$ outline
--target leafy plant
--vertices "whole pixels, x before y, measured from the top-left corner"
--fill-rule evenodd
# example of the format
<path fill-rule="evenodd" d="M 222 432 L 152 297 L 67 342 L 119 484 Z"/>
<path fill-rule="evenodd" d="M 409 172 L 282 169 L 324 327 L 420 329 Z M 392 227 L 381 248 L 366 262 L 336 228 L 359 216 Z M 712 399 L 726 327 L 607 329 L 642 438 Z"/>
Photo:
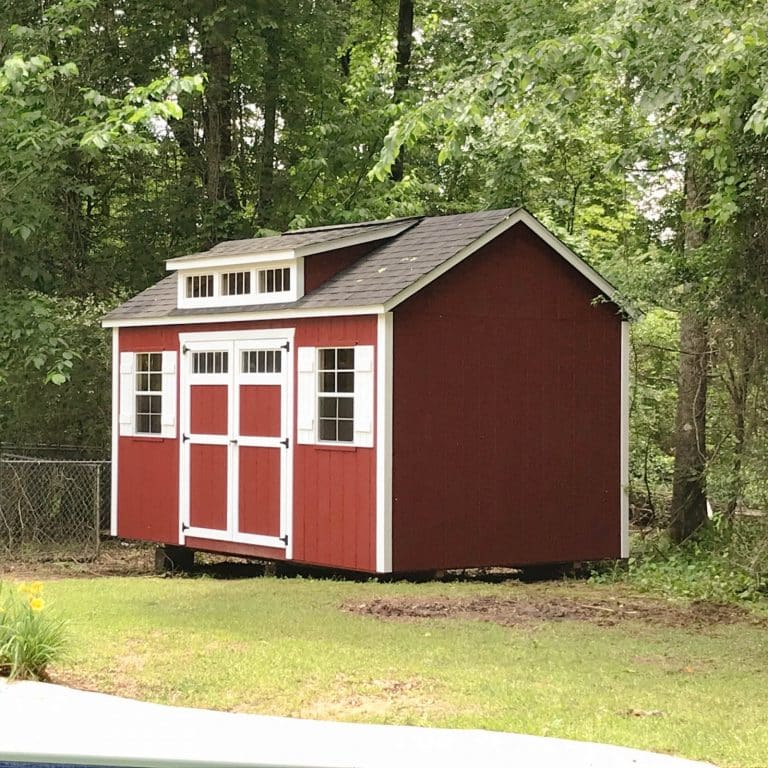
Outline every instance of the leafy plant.
<path fill-rule="evenodd" d="M 606 583 L 621 581 L 645 592 L 660 592 L 671 596 L 727 602 L 763 600 L 768 592 L 768 524 L 761 518 L 739 519 L 732 523 L 718 515 L 711 524 L 680 546 L 673 545 L 666 535 L 658 533 L 635 542 L 635 554 L 629 558 L 627 566 L 592 575 L 593 582 Z"/>
<path fill-rule="evenodd" d="M 16 589 L 11 585 L 0 583 L 0 674 L 11 677 L 42 680 L 47 678 L 46 667 L 62 655 L 66 642 L 66 624 L 64 620 L 51 615 L 42 596 L 43 586 L 39 581 L 27 584 L 20 584 Z"/>

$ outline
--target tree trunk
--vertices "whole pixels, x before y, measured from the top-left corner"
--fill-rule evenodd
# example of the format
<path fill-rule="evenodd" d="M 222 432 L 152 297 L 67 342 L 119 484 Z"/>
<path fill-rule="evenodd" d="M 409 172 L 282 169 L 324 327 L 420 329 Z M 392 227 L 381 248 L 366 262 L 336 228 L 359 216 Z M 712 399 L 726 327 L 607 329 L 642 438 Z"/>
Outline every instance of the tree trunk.
<path fill-rule="evenodd" d="M 708 360 L 708 329 L 706 317 L 689 308 L 680 315 L 680 347 L 676 425 L 676 439 L 671 518 L 669 533 L 675 544 L 684 541 L 707 521 L 706 474 L 706 411 Z M 686 171 L 686 212 L 692 215 L 701 210 L 702 186 L 691 163 Z M 684 245 L 686 253 L 693 252 L 706 242 L 706 232 L 695 219 L 689 218 L 684 223 Z"/>
<path fill-rule="evenodd" d="M 280 44 L 277 28 L 266 27 L 262 34 L 266 48 L 266 58 L 264 68 L 264 123 L 260 163 L 259 190 L 259 211 L 258 220 L 261 226 L 267 227 L 271 224 L 274 201 L 274 175 L 275 165 L 277 116 L 280 91 Z"/>
<path fill-rule="evenodd" d="M 743 462 L 746 448 L 747 428 L 747 404 L 753 369 L 756 361 L 756 353 L 753 343 L 751 330 L 748 326 L 748 321 L 744 321 L 743 327 L 734 326 L 733 362 L 726 361 L 726 374 L 725 383 L 733 405 L 734 428 L 733 462 L 728 485 L 728 499 L 726 509 L 726 515 L 729 520 L 733 519 L 742 499 L 744 489 Z"/>
<path fill-rule="evenodd" d="M 217 4 L 210 6 L 208 18 L 203 20 L 202 27 L 208 30 L 203 34 L 201 49 L 203 64 L 208 77 L 205 93 L 203 121 L 204 125 L 204 141 L 206 157 L 205 170 L 205 185 L 211 219 L 211 237 L 218 240 L 224 232 L 219 231 L 221 227 L 225 227 L 230 212 L 239 208 L 236 190 L 229 165 L 232 153 L 232 43 L 231 24 L 225 13 L 217 13 Z"/>
<path fill-rule="evenodd" d="M 396 76 L 394 87 L 394 102 L 397 104 L 401 102 L 404 94 L 408 89 L 412 48 L 414 9 L 413 0 L 399 0 L 397 37 Z M 401 147 L 392 169 L 391 175 L 392 181 L 401 181 L 404 174 L 404 147 Z"/>

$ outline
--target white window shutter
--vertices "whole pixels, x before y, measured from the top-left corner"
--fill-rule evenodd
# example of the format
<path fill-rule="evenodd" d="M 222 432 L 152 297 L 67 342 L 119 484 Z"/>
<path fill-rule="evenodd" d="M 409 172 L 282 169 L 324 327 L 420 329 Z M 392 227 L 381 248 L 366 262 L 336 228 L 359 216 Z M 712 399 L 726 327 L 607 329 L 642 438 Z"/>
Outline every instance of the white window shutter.
<path fill-rule="evenodd" d="M 176 438 L 177 387 L 176 367 L 177 355 L 176 351 L 162 351 L 162 404 L 161 427 L 161 436 L 167 438 Z"/>
<path fill-rule="evenodd" d="M 299 347 L 297 354 L 297 443 L 302 444 L 312 444 L 316 442 L 315 427 L 317 404 L 316 367 L 317 351 L 315 347 Z"/>
<path fill-rule="evenodd" d="M 121 352 L 119 362 L 120 370 L 119 375 L 120 379 L 119 396 L 119 436 L 130 436 L 134 434 L 134 415 L 135 405 L 134 401 L 135 381 L 134 375 L 135 361 L 135 352 Z"/>
<path fill-rule="evenodd" d="M 356 346 L 355 353 L 354 440 L 354 444 L 363 447 L 372 447 L 374 443 L 373 437 L 374 411 L 374 346 Z"/>

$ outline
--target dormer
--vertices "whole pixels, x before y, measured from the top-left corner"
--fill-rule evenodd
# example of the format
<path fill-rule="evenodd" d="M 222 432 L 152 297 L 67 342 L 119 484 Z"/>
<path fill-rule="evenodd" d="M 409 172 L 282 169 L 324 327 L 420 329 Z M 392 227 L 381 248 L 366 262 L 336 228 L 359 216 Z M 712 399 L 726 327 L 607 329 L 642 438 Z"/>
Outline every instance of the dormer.
<path fill-rule="evenodd" d="M 367 226 L 345 225 L 287 232 L 278 236 L 224 242 L 205 252 L 168 260 L 166 264 L 168 270 L 177 272 L 177 306 L 181 309 L 294 303 L 304 296 L 305 258 L 321 254 L 348 254 L 352 257 L 333 261 L 339 268 L 370 249 L 358 249 L 366 244 L 375 247 L 382 241 L 396 236 L 415 224 L 414 218 L 394 221 L 373 222 Z M 324 269 L 325 280 L 332 276 L 334 269 Z M 310 289 L 317 287 L 312 279 Z"/>
<path fill-rule="evenodd" d="M 178 272 L 178 308 L 256 305 L 295 302 L 304 295 L 303 276 L 303 258 L 288 254 L 271 253 L 260 256 L 250 255 L 246 258 L 233 259 L 217 256 L 191 263 L 175 264 L 188 258 L 169 261 L 168 268 Z"/>

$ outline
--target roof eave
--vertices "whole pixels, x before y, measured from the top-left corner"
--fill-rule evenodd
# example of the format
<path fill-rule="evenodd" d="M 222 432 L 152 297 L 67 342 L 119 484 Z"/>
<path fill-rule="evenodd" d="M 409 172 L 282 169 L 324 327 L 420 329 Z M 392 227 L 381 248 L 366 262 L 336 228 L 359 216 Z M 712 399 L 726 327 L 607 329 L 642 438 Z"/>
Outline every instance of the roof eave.
<path fill-rule="evenodd" d="M 383 304 L 348 306 L 347 307 L 337 306 L 314 308 L 288 308 L 277 310 L 266 309 L 244 312 L 201 313 L 178 315 L 165 315 L 156 317 L 124 318 L 111 319 L 107 316 L 100 322 L 103 328 L 142 327 L 197 324 L 204 323 L 230 323 L 248 321 L 280 319 L 295 319 L 319 317 L 337 317 L 382 314 L 385 310 Z"/>

